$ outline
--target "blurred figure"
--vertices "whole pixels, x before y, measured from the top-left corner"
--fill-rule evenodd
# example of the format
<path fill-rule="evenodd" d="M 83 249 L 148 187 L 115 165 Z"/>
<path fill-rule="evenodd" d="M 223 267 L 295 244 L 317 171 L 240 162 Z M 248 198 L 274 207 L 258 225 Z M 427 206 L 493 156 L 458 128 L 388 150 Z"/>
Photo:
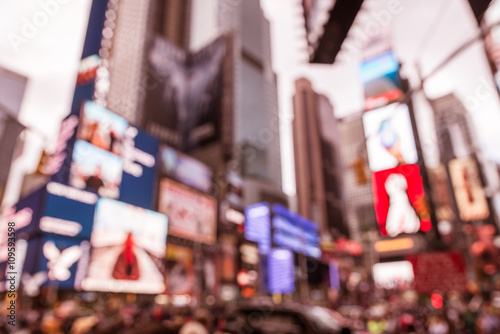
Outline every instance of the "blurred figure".
<path fill-rule="evenodd" d="M 428 329 L 428 333 L 431 334 L 448 334 L 449 332 L 449 325 L 443 318 L 435 316 L 434 316 L 429 319 Z"/>
<path fill-rule="evenodd" d="M 484 306 L 482 314 L 478 320 L 478 328 L 482 334 L 496 334 L 500 333 L 500 320 L 497 314 L 495 314 L 492 305 L 489 303 Z"/>
<path fill-rule="evenodd" d="M 194 315 L 194 320 L 188 322 L 183 326 L 179 332 L 179 334 L 205 334 L 213 333 L 214 327 L 214 317 L 212 313 L 207 309 L 202 309 L 197 310 Z"/>

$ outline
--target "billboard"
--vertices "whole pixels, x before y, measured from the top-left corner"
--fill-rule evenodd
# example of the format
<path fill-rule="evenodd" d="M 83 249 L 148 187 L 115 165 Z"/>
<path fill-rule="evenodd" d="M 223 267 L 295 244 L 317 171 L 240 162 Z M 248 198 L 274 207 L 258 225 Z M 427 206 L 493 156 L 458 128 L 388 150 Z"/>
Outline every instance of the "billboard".
<path fill-rule="evenodd" d="M 123 165 L 121 157 L 106 150 L 97 147 L 85 141 L 79 140 L 74 145 L 73 156 L 70 173 L 69 184 L 74 187 L 95 192 L 102 196 L 113 198 L 118 198 L 119 194 L 119 189 L 121 182 L 123 169 Z"/>
<path fill-rule="evenodd" d="M 268 259 L 268 291 L 272 294 L 291 294 L 295 290 L 294 259 L 293 252 L 290 250 L 277 248 L 270 251 Z"/>
<path fill-rule="evenodd" d="M 408 106 L 405 104 L 394 103 L 363 114 L 363 124 L 365 135 L 370 169 L 374 172 L 387 169 L 406 164 L 414 164 L 418 162 L 418 157 L 411 122 Z"/>
<path fill-rule="evenodd" d="M 399 71 L 399 63 L 393 52 L 389 50 L 369 59 L 364 60 L 361 65 L 360 72 L 361 79 L 364 85 L 365 99 L 365 109 L 368 110 L 387 104 L 396 100 L 403 96 L 403 92 L 401 82 L 398 71 Z"/>
<path fill-rule="evenodd" d="M 285 207 L 279 204 L 275 204 L 272 206 L 273 214 L 272 222 L 273 232 L 273 240 L 274 244 L 317 259 L 321 257 L 321 251 L 319 247 L 319 243 L 318 226 L 313 222 L 295 213 L 290 211 Z"/>
<path fill-rule="evenodd" d="M 451 160 L 448 164 L 450 176 L 460 217 L 461 220 L 467 222 L 489 218 L 489 208 L 481 182 L 477 165 L 474 159 L 468 158 L 470 159 L 457 159 Z"/>
<path fill-rule="evenodd" d="M 430 213 L 426 201 L 419 167 L 416 165 L 403 165 L 393 168 L 373 173 L 372 180 L 372 187 L 374 198 L 374 204 L 376 215 L 380 230 L 382 235 L 394 237 L 402 233 L 415 233 L 420 230 L 428 232 L 431 228 Z"/>
<path fill-rule="evenodd" d="M 248 240 L 258 243 L 258 249 L 261 254 L 267 254 L 271 246 L 271 227 L 270 208 L 268 203 L 263 202 L 250 205 L 245 208 L 245 222 L 244 237 Z"/>
<path fill-rule="evenodd" d="M 158 211 L 169 217 L 169 227 L 168 234 L 201 243 L 213 244 L 216 240 L 217 214 L 217 203 L 215 198 L 198 192 L 190 188 L 169 179 L 163 178 L 160 183 Z"/>
<path fill-rule="evenodd" d="M 196 276 L 194 268 L 193 256 L 193 252 L 192 248 L 179 246 L 178 245 L 168 244 L 166 251 L 167 270 L 166 293 L 170 295 L 181 295 L 192 294 L 195 288 Z"/>
<path fill-rule="evenodd" d="M 466 285 L 467 284 L 465 263 L 462 254 L 458 252 L 431 252 L 408 257 L 408 261 L 410 261 L 412 265 L 415 277 L 415 289 L 420 293 L 432 293 L 436 291 L 440 291 L 445 292 L 453 290 L 463 292 L 467 290 Z"/>
<path fill-rule="evenodd" d="M 225 100 L 223 96 L 229 86 L 224 83 L 224 72 L 227 71 L 228 39 L 224 37 L 220 37 L 206 47 L 194 54 L 186 53 L 169 42 L 164 38 L 157 36 L 154 40 L 149 56 L 149 62 L 150 72 L 148 92 L 146 99 L 145 127 L 147 131 L 164 142 L 184 152 L 192 150 L 202 145 L 221 139 L 221 127 Z"/>
<path fill-rule="evenodd" d="M 159 156 L 161 160 L 161 174 L 194 188 L 207 193 L 210 193 L 212 188 L 212 172 L 209 167 L 198 160 L 182 153 L 166 145 L 161 145 L 159 152 Z"/>
<path fill-rule="evenodd" d="M 428 170 L 429 182 L 432 186 L 431 191 L 432 199 L 434 203 L 436 217 L 438 221 L 447 221 L 451 222 L 455 219 L 454 206 L 451 192 L 450 188 L 448 184 L 448 176 L 444 165 L 439 165 L 436 167 Z"/>
<path fill-rule="evenodd" d="M 101 196 L 117 199 L 127 203 L 149 209 L 153 209 L 153 200 L 156 171 L 156 157 L 159 144 L 156 139 L 135 127 L 129 125 L 125 119 L 91 101 L 83 101 L 80 116 L 74 114 L 67 117 L 62 123 L 55 153 L 49 156 L 45 154 L 38 169 L 41 174 L 52 175 L 52 181 L 68 184 L 74 187 L 87 190 L 96 193 Z"/>
<path fill-rule="evenodd" d="M 413 268 L 411 262 L 407 261 L 395 261 L 391 262 L 387 262 L 377 263 L 373 266 L 372 271 L 374 280 L 377 287 L 387 289 L 408 288 L 414 281 L 414 273 Z"/>
<path fill-rule="evenodd" d="M 164 267 L 162 261 L 165 255 L 167 234 L 167 217 L 162 214 L 107 198 L 100 198 L 97 204 L 93 230 L 91 235 L 90 242 L 92 248 L 89 260 L 87 274 L 81 285 L 82 290 L 139 293 L 161 293 L 165 290 L 164 275 Z"/>
<path fill-rule="evenodd" d="M 79 128 L 77 136 L 77 139 L 86 141 L 97 147 L 111 152 L 118 155 L 122 155 L 125 132 L 128 127 L 128 122 L 123 118 L 101 106 L 98 105 L 91 101 L 85 101 L 82 106 Z"/>

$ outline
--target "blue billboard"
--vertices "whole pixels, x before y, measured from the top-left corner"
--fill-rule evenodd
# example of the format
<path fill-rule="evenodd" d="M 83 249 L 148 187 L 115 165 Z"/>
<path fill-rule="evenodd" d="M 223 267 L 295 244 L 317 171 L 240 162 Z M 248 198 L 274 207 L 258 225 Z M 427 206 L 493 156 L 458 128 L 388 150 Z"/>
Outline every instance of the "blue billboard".
<path fill-rule="evenodd" d="M 259 253 L 263 254 L 267 254 L 271 246 L 271 231 L 270 208 L 268 203 L 262 202 L 264 203 L 257 203 L 246 207 L 245 212 L 245 226 L 244 235 L 247 240 L 258 243 Z"/>
<path fill-rule="evenodd" d="M 294 259 L 293 252 L 287 249 L 276 248 L 271 250 L 268 257 L 268 291 L 272 294 L 291 294 L 295 289 L 294 264 Z"/>
<path fill-rule="evenodd" d="M 274 204 L 272 208 L 273 216 L 272 220 L 273 236 L 273 244 L 277 246 L 283 247 L 316 259 L 321 257 L 321 251 L 319 247 L 318 225 L 313 222 L 296 213 L 292 212 L 285 207 L 279 204 Z"/>

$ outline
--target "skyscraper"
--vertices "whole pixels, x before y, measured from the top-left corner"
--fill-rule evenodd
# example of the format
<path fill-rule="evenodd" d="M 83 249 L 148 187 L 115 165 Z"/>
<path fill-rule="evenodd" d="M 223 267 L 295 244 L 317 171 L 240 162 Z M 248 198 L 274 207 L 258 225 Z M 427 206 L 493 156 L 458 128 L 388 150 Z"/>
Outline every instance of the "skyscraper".
<path fill-rule="evenodd" d="M 115 0 L 110 2 L 107 20 L 108 34 L 103 39 L 102 51 L 103 67 L 100 72 L 102 84 L 96 86 L 96 101 L 124 117 L 133 124 L 144 124 L 145 99 L 151 86 L 148 80 L 151 70 L 148 66 L 148 56 L 155 37 L 159 35 L 186 52 L 196 53 L 221 35 L 231 35 L 231 44 L 233 85 L 231 131 L 233 146 L 237 163 L 231 166 L 243 175 L 260 180 L 268 186 L 281 190 L 281 167 L 279 121 L 277 102 L 276 76 L 271 66 L 270 26 L 260 6 L 260 0 L 233 1 L 215 0 L 191 0 L 187 1 L 171 0 L 150 0 L 137 2 L 129 0 Z M 210 160 L 218 149 L 213 146 L 204 150 L 198 150 L 192 154 L 207 163 L 217 171 L 224 170 L 220 163 Z"/>
<path fill-rule="evenodd" d="M 298 213 L 317 222 L 323 235 L 333 232 L 334 236 L 349 236 L 350 232 L 344 223 L 343 210 L 343 201 L 341 177 L 341 165 L 339 145 L 338 125 L 333 113 L 333 108 L 327 97 L 315 93 L 310 82 L 303 78 L 296 81 L 295 85 L 293 130 L 295 161 L 295 169 L 298 205 Z"/>

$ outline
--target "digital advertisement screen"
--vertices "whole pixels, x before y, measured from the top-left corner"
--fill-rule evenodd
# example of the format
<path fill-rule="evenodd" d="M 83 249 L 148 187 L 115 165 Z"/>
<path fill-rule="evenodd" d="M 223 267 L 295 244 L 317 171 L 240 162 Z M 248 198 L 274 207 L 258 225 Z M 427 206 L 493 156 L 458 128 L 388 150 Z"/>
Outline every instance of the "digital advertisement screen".
<path fill-rule="evenodd" d="M 193 260 L 193 250 L 188 247 L 184 247 L 172 244 L 168 244 L 166 252 L 167 268 L 167 281 L 166 293 L 170 295 L 189 295 L 193 293 L 195 287 L 196 277 Z"/>
<path fill-rule="evenodd" d="M 50 285 L 62 289 L 73 289 L 78 276 L 82 269 L 82 260 L 88 252 L 89 247 L 88 241 L 79 239 L 60 236 L 46 236 L 31 238 L 28 242 L 23 275 L 27 274 L 31 278 L 39 277 L 41 281 L 37 282 L 40 286 Z"/>
<path fill-rule="evenodd" d="M 417 163 L 418 159 L 408 106 L 404 104 L 394 103 L 363 114 L 363 124 L 365 135 L 370 169 L 374 172 L 391 168 L 401 165 Z"/>
<path fill-rule="evenodd" d="M 400 77 L 398 72 L 399 68 L 399 63 L 392 51 L 387 51 L 385 52 L 365 61 L 361 64 L 360 75 L 364 85 L 365 97 L 365 106 L 366 110 L 370 110 L 379 106 L 387 104 L 400 98 L 403 94 Z"/>
<path fill-rule="evenodd" d="M 454 191 L 456 201 L 460 217 L 461 220 L 466 222 L 485 219 L 489 217 L 489 209 L 485 194 L 479 177 L 479 172 L 475 160 L 471 159 L 454 159 L 448 163 L 450 175 Z"/>
<path fill-rule="evenodd" d="M 406 287 L 411 284 L 414 280 L 414 273 L 413 268 L 411 262 L 407 261 L 395 261 L 389 262 L 378 263 L 374 265 L 372 270 L 375 283 L 377 287 L 382 288 L 389 289 L 393 289 L 401 287 Z"/>
<path fill-rule="evenodd" d="M 128 122 L 123 118 L 103 107 L 98 105 L 91 101 L 87 101 L 83 103 L 80 119 L 79 129 L 77 139 L 85 141 L 95 146 L 121 156 L 123 149 L 122 147 L 125 133 L 128 127 Z"/>
<path fill-rule="evenodd" d="M 50 192 L 54 187 L 54 183 L 50 183 L 47 190 L 47 194 L 45 198 L 45 205 L 40 219 L 39 226 L 40 231 L 47 233 L 90 239 L 94 219 L 95 201 L 88 203 L 68 198 L 67 196 L 61 196 L 61 192 L 53 191 L 58 194 L 53 194 Z M 95 200 L 98 200 L 96 195 Z"/>
<path fill-rule="evenodd" d="M 270 208 L 268 203 L 262 202 L 264 203 L 257 203 L 246 207 L 245 212 L 245 224 L 244 237 L 248 240 L 258 243 L 259 252 L 262 254 L 267 254 L 271 246 L 271 225 Z"/>
<path fill-rule="evenodd" d="M 100 198 L 97 204 L 94 225 L 90 241 L 92 249 L 90 255 L 87 274 L 82 283 L 82 290 L 99 291 L 142 293 L 162 293 L 165 289 L 163 260 L 165 255 L 168 224 L 166 215 L 106 198 Z"/>
<path fill-rule="evenodd" d="M 121 157 L 108 151 L 99 148 L 84 141 L 78 140 L 75 144 L 73 152 L 73 161 L 71 165 L 69 184 L 74 187 L 96 192 L 102 196 L 113 198 L 118 198 L 119 194 L 119 189 L 122 178 L 123 166 Z"/>
<path fill-rule="evenodd" d="M 376 215 L 380 230 L 382 235 L 394 237 L 402 233 L 415 233 L 421 230 L 425 232 L 431 229 L 430 213 L 427 205 L 419 167 L 416 165 L 404 165 L 390 169 L 373 173 L 372 180 L 372 186 L 374 198 L 374 204 Z"/>
<path fill-rule="evenodd" d="M 279 204 L 273 204 L 273 214 L 272 225 L 274 230 L 273 235 L 273 240 L 275 245 L 287 248 L 299 253 L 315 258 L 321 257 L 321 252 L 319 245 L 318 226 L 313 222 L 289 210 L 285 207 Z"/>
<path fill-rule="evenodd" d="M 123 146 L 124 150 L 123 155 L 123 172 L 119 200 L 130 204 L 148 209 L 153 209 L 154 205 L 153 195 L 154 196 L 156 173 L 156 159 L 159 143 L 157 139 L 134 127 L 130 126 L 125 133 L 125 138 Z"/>
<path fill-rule="evenodd" d="M 212 244 L 216 242 L 217 214 L 217 202 L 215 198 L 198 192 L 190 188 L 166 178 L 160 181 L 160 185 L 158 211 L 169 217 L 169 227 L 168 234 L 197 242 Z"/>
<path fill-rule="evenodd" d="M 164 145 L 160 147 L 161 171 L 163 175 L 178 181 L 186 185 L 207 193 L 211 192 L 212 186 L 212 172 L 209 167 L 198 160 L 182 153 L 168 146 Z"/>
<path fill-rule="evenodd" d="M 291 294 L 295 290 L 294 259 L 293 252 L 289 250 L 277 248 L 270 251 L 268 258 L 268 291 L 272 294 Z"/>

